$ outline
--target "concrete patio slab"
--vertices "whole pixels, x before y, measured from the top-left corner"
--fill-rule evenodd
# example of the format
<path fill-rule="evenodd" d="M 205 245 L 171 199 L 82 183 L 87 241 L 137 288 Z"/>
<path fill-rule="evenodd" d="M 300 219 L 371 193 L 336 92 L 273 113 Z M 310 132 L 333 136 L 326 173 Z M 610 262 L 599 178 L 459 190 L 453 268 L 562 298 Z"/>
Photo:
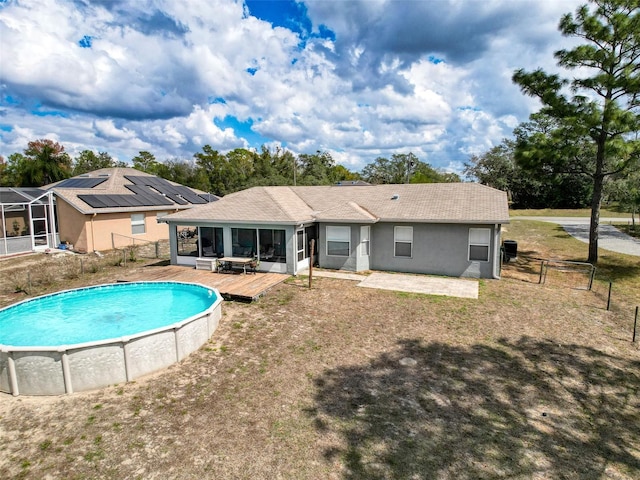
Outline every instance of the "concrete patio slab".
<path fill-rule="evenodd" d="M 463 298 L 478 298 L 478 280 L 426 276 L 422 275 L 392 274 L 382 273 L 373 273 L 369 275 L 314 269 L 313 276 L 349 280 L 360 282 L 357 286 L 362 287 L 423 294 L 449 296 Z"/>
<path fill-rule="evenodd" d="M 357 285 L 361 287 L 381 289 L 423 294 L 448 296 L 464 298 L 478 298 L 478 281 L 474 280 L 413 275 L 395 274 L 377 273 L 373 273 Z"/>
<path fill-rule="evenodd" d="M 359 282 L 365 279 L 368 276 L 354 273 L 350 273 L 331 271 L 322 270 L 314 269 L 312 274 L 313 276 L 329 278 L 335 278 L 340 279 L 357 281 Z M 308 274 L 308 269 L 300 273 Z"/>

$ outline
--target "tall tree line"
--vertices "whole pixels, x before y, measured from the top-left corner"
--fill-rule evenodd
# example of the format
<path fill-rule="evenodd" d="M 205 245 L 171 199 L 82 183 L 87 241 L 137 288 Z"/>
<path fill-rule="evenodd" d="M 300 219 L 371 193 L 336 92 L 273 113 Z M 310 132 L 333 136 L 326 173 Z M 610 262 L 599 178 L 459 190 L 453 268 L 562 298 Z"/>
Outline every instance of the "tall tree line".
<path fill-rule="evenodd" d="M 374 184 L 385 183 L 425 183 L 461 181 L 456 174 L 443 172 L 418 159 L 414 154 L 394 154 L 390 159 L 379 157 L 360 172 L 354 172 L 336 163 L 329 153 L 320 151 L 296 155 L 285 149 L 278 148 L 271 150 L 264 146 L 258 151 L 241 148 L 222 153 L 207 145 L 191 159 L 174 158 L 160 161 L 149 151 L 141 151 L 131 159 L 131 167 L 185 185 L 222 196 L 240 190 L 254 186 L 267 185 L 329 185 L 344 181 L 363 180 Z M 44 139 L 30 142 L 24 152 L 10 155 L 6 162 L 0 158 L 0 186 L 42 186 L 73 176 L 104 168 L 128 166 L 125 162 L 115 161 L 107 152 L 83 151 L 73 160 L 59 143 Z"/>

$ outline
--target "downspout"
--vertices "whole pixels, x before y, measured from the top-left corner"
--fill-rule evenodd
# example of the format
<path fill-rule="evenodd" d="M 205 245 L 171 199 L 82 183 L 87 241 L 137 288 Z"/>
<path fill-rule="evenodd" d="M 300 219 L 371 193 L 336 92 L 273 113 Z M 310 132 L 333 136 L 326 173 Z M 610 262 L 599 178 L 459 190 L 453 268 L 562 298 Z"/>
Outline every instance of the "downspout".
<path fill-rule="evenodd" d="M 91 233 L 92 247 L 91 251 L 94 252 L 95 252 L 95 246 L 94 227 L 94 219 L 97 215 L 97 213 L 93 213 L 92 217 L 91 218 Z"/>
<path fill-rule="evenodd" d="M 501 246 L 501 224 L 496 224 L 494 234 L 494 258 L 493 263 L 494 263 L 492 279 L 501 279 L 501 267 L 502 263 Z"/>

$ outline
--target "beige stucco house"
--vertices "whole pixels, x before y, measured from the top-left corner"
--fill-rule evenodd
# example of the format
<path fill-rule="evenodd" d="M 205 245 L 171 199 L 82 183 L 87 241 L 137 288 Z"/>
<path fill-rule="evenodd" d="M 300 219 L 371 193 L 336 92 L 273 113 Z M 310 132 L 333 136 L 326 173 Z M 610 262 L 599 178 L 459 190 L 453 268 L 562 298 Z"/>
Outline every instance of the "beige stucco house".
<path fill-rule="evenodd" d="M 132 168 L 107 168 L 70 178 L 44 187 L 54 193 L 55 197 L 60 241 L 73 245 L 73 249 L 80 252 L 90 252 L 169 239 L 169 230 L 167 224 L 157 222 L 162 216 L 190 208 L 196 205 L 218 200 L 216 196 L 184 186 Z"/>

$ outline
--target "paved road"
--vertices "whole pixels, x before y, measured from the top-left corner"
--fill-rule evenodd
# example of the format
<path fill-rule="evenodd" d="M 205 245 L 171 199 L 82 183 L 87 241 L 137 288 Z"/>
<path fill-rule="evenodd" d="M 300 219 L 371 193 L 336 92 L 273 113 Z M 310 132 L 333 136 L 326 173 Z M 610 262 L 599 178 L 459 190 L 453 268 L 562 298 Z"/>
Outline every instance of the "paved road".
<path fill-rule="evenodd" d="M 629 222 L 629 218 L 613 218 L 608 217 L 600 219 L 598 248 L 630 255 L 640 256 L 640 241 L 621 232 L 609 224 L 612 223 L 625 223 Z M 534 220 L 550 222 L 561 225 L 565 231 L 577 239 L 585 243 L 589 242 L 589 229 L 590 219 L 587 217 L 557 217 L 513 216 L 511 220 L 523 219 L 528 220 Z"/>

